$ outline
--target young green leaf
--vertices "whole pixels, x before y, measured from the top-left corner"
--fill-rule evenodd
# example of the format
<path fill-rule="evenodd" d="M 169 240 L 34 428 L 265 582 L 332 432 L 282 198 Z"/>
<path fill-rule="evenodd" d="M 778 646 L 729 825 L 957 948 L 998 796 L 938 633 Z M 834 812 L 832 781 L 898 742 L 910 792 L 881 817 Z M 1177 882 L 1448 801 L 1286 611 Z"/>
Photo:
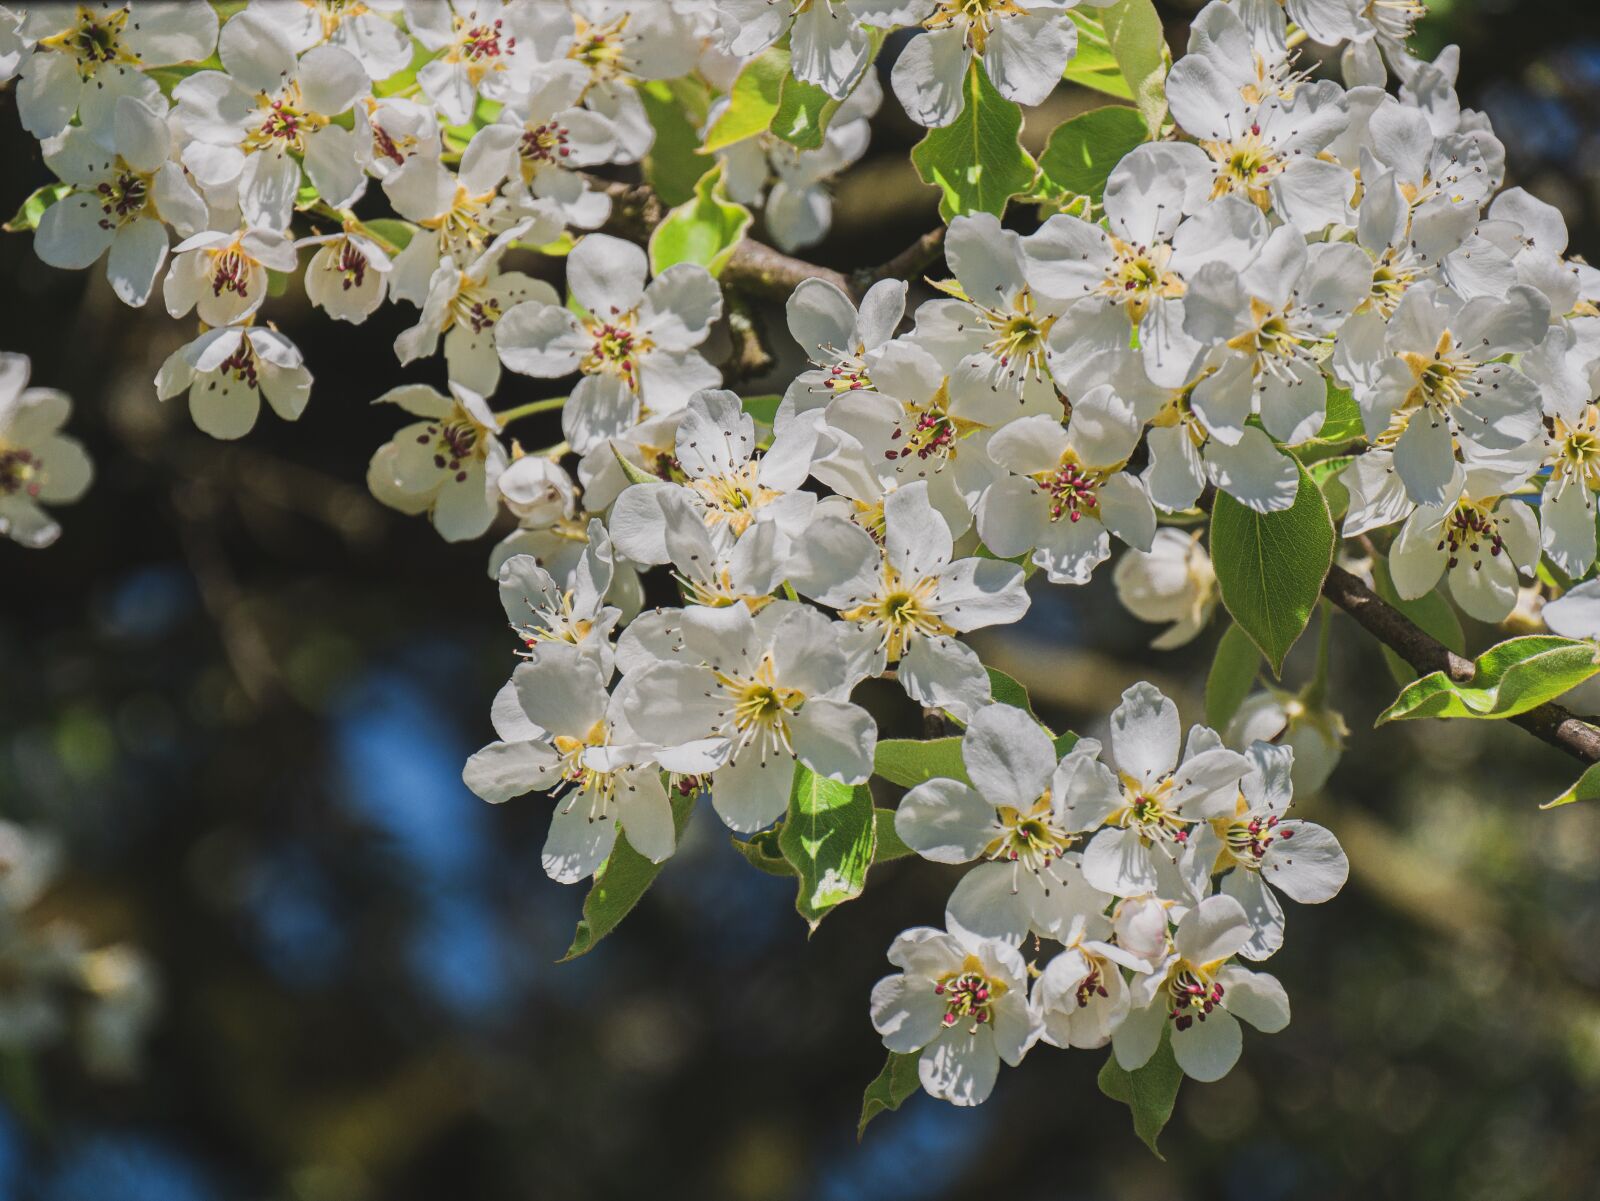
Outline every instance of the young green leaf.
<path fill-rule="evenodd" d="M 613 442 L 611 446 L 615 457 L 624 475 L 630 483 L 656 483 L 660 482 L 657 477 L 645 471 L 626 458 Z"/>
<path fill-rule="evenodd" d="M 895 811 L 891 809 L 876 808 L 873 815 L 876 832 L 876 843 L 872 860 L 874 864 L 886 862 L 912 855 L 914 850 L 899 837 L 894 825 Z"/>
<path fill-rule="evenodd" d="M 874 854 L 876 829 L 871 792 L 865 785 L 848 786 L 819 776 L 797 762 L 788 812 L 778 834 L 778 845 L 800 878 L 795 907 L 813 931 L 831 909 L 860 895 Z"/>
<path fill-rule="evenodd" d="M 1364 426 L 1360 409 L 1350 390 L 1339 386 L 1329 377 L 1326 383 L 1326 413 L 1324 422 L 1314 441 L 1320 443 L 1345 443 L 1364 436 Z"/>
<path fill-rule="evenodd" d="M 1068 13 L 1078 28 L 1078 46 L 1063 75 L 1066 81 L 1131 102 L 1135 97 L 1113 54 L 1099 11 L 1079 6 Z"/>
<path fill-rule="evenodd" d="M 775 420 L 777 410 L 782 401 L 782 396 L 777 394 L 768 394 L 742 398 L 742 409 L 760 424 L 771 426 Z"/>
<path fill-rule="evenodd" d="M 993 667 L 985 667 L 991 683 L 991 691 L 994 702 L 1008 705 L 1022 710 L 1037 719 L 1032 707 L 1031 700 L 1025 687 L 1013 677 Z"/>
<path fill-rule="evenodd" d="M 1172 1113 L 1183 1075 L 1175 1060 L 1170 1043 L 1170 1026 L 1164 1022 L 1161 1039 L 1156 1051 L 1145 1065 L 1130 1073 L 1119 1065 L 1114 1055 L 1110 1056 L 1098 1076 L 1099 1087 L 1105 1095 L 1128 1105 L 1132 1112 L 1135 1132 L 1157 1158 L 1165 1160 L 1158 1150 L 1157 1140 Z"/>
<path fill-rule="evenodd" d="M 1165 40 L 1164 28 L 1151 0 L 1120 0 L 1114 5 L 1101 11 L 1101 20 L 1109 46 L 1151 137 L 1159 136 L 1167 111 L 1165 80 L 1171 64 L 1171 56 Z"/>
<path fill-rule="evenodd" d="M 977 59 L 973 60 L 964 84 L 965 106 L 959 118 L 947 128 L 931 129 L 912 151 L 912 159 L 922 180 L 941 190 L 940 215 L 947 223 L 956 216 L 981 212 L 1003 215 L 1010 197 L 1026 190 L 1034 178 L 1037 165 L 1017 141 L 1023 124 L 1020 106 L 1003 98 L 992 86 Z"/>
<path fill-rule="evenodd" d="M 795 869 L 783 855 L 778 839 L 781 824 L 757 833 L 744 841 L 733 835 L 730 840 L 733 846 L 752 866 L 770 875 L 792 877 L 796 875 Z"/>
<path fill-rule="evenodd" d="M 0 228 L 7 232 L 27 232 L 37 229 L 40 219 L 45 211 L 72 191 L 72 185 L 65 183 L 53 183 L 37 189 L 25 199 L 15 215 Z"/>
<path fill-rule="evenodd" d="M 858 1125 L 858 1142 L 869 1124 L 879 1113 L 896 1110 L 920 1088 L 920 1080 L 918 1066 L 920 1055 L 890 1052 L 886 1064 L 879 1074 L 867 1087 L 864 1093 L 861 1114 Z"/>
<path fill-rule="evenodd" d="M 1470 683 L 1456 683 L 1440 670 L 1406 685 L 1395 701 L 1378 717 L 1376 724 L 1426 717 L 1486 719 L 1501 719 L 1516 716 L 1558 696 L 1600 671 L 1600 649 L 1594 643 L 1551 636 L 1528 636 L 1507 640 L 1488 649 L 1475 660 L 1475 675 Z"/>
<path fill-rule="evenodd" d="M 970 784 L 961 755 L 962 740 L 957 736 L 925 741 L 894 739 L 880 740 L 875 746 L 874 771 L 876 776 L 908 789 L 933 778 L 951 778 Z"/>
<path fill-rule="evenodd" d="M 643 163 L 644 176 L 664 205 L 674 206 L 686 203 L 694 196 L 696 183 L 717 164 L 715 158 L 700 152 L 698 125 L 705 115 L 691 80 L 679 81 L 650 81 L 636 90 L 655 133 L 653 144 Z M 674 82 L 685 85 L 674 88 Z"/>
<path fill-rule="evenodd" d="M 1575 783 L 1556 798 L 1539 807 L 1545 810 L 1575 802 L 1600 800 L 1600 763 L 1589 767 Z"/>
<path fill-rule="evenodd" d="M 1342 455 L 1308 464 L 1305 468 L 1320 489 L 1329 508 L 1330 516 L 1336 523 L 1348 512 L 1350 496 L 1340 476 L 1343 471 L 1355 458 L 1350 455 Z"/>
<path fill-rule="evenodd" d="M 827 128 L 843 101 L 830 96 L 817 85 L 799 80 L 791 75 L 783 79 L 779 103 L 771 124 L 772 134 L 800 149 L 818 149 L 823 145 Z"/>
<path fill-rule="evenodd" d="M 1304 467 L 1298 467 L 1299 485 L 1295 501 L 1289 509 L 1262 515 L 1221 492 L 1217 495 L 1211 521 L 1210 544 L 1222 599 L 1228 611 L 1257 645 L 1276 674 L 1280 674 L 1285 656 L 1307 626 L 1331 564 L 1336 538 L 1327 503 Z"/>
<path fill-rule="evenodd" d="M 387 252 L 395 254 L 405 249 L 417 232 L 418 227 L 408 221 L 392 218 L 376 218 L 362 222 L 366 232 L 387 244 L 384 248 Z"/>
<path fill-rule="evenodd" d="M 1054 193 L 1089 196 L 1096 205 L 1101 203 L 1109 174 L 1126 154 L 1146 139 L 1147 133 L 1143 118 L 1137 110 L 1122 106 L 1105 106 L 1077 116 L 1056 126 L 1038 160 L 1041 175 L 1039 190 Z"/>
<path fill-rule="evenodd" d="M 701 151 L 708 154 L 767 130 L 778 112 L 780 96 L 786 80 L 790 78 L 790 53 L 785 47 L 773 46 L 744 65 L 729 92 L 729 103 L 707 132 Z"/>
<path fill-rule="evenodd" d="M 583 905 L 583 915 L 577 926 L 572 944 L 560 962 L 565 962 L 587 953 L 619 924 L 645 893 L 664 865 L 652 862 L 631 847 L 624 833 L 619 832 L 610 856 L 596 873 Z M 680 840 L 697 798 L 693 794 L 684 795 L 675 792 L 671 800 L 676 835 Z"/>
<path fill-rule="evenodd" d="M 753 219 L 749 209 L 726 198 L 721 189 L 721 166 L 703 175 L 697 183 L 691 200 L 673 209 L 652 233 L 648 244 L 652 272 L 657 275 L 679 262 L 697 263 L 716 275 L 722 270 Z"/>
<path fill-rule="evenodd" d="M 1253 687 L 1261 667 L 1261 652 L 1245 631 L 1238 624 L 1229 624 L 1220 641 L 1205 685 L 1205 711 L 1207 724 L 1220 732 L 1232 718 Z"/>

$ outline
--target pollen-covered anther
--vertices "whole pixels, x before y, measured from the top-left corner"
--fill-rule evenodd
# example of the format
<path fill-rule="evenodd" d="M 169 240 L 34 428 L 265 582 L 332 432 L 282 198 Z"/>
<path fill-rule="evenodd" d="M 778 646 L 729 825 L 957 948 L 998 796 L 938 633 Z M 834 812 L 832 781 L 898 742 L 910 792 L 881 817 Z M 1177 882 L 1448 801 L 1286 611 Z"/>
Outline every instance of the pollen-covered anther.
<path fill-rule="evenodd" d="M 1442 536 L 1436 546 L 1437 551 L 1448 552 L 1447 566 L 1452 569 L 1458 565 L 1463 552 L 1475 557 L 1473 569 L 1481 567 L 1483 551 L 1486 545 L 1490 557 L 1498 557 L 1504 549 L 1503 536 L 1499 533 L 1497 520 L 1485 505 L 1470 501 L 1465 501 L 1458 505 L 1442 528 Z"/>
<path fill-rule="evenodd" d="M 211 267 L 211 286 L 214 295 L 219 296 L 225 291 L 233 292 L 242 299 L 248 299 L 251 264 L 237 248 L 231 247 L 225 250 L 213 253 Z"/>
<path fill-rule="evenodd" d="M 988 977 L 974 957 L 969 957 L 961 970 L 941 977 L 934 983 L 934 993 L 944 999 L 946 1011 L 941 1020 L 944 1027 L 952 1027 L 963 1021 L 971 1022 L 974 1033 L 978 1026 L 992 1023 L 994 1002 L 1008 990 L 1005 985 Z"/>
<path fill-rule="evenodd" d="M 1098 511 L 1097 489 L 1099 482 L 1095 475 L 1076 463 L 1066 462 L 1052 472 L 1038 478 L 1038 483 L 1050 497 L 1050 517 L 1052 521 L 1058 520 L 1064 515 L 1074 524 L 1086 513 L 1094 516 Z"/>
<path fill-rule="evenodd" d="M 1279 816 L 1275 815 L 1255 816 L 1230 823 L 1226 832 L 1225 840 L 1229 850 L 1239 862 L 1248 868 L 1258 869 L 1268 848 L 1276 841 L 1292 839 L 1294 829 L 1282 825 Z"/>
<path fill-rule="evenodd" d="M 905 445 L 885 451 L 885 458 L 892 460 L 914 455 L 923 462 L 933 457 L 946 458 L 953 449 L 957 440 L 955 421 L 947 415 L 929 411 L 918 414 L 908 436 L 903 427 L 897 427 L 891 434 L 891 441 L 906 439 Z"/>
<path fill-rule="evenodd" d="M 346 290 L 363 285 L 369 262 L 368 257 L 353 243 L 347 240 L 342 243 L 334 268 L 341 274 L 341 289 Z"/>
<path fill-rule="evenodd" d="M 0 497 L 21 494 L 36 498 L 42 490 L 42 462 L 34 452 L 25 447 L 13 446 L 0 442 Z"/>
<path fill-rule="evenodd" d="M 146 207 L 150 190 L 149 179 L 144 175 L 128 170 L 123 170 L 114 179 L 103 181 L 97 185 L 96 190 L 103 215 L 98 224 L 105 229 L 113 229 L 141 213 Z"/>
<path fill-rule="evenodd" d="M 434 450 L 433 460 L 436 469 L 452 471 L 458 483 L 468 478 L 464 463 L 481 454 L 478 428 L 474 425 L 463 421 L 428 424 L 425 433 L 417 436 L 417 442 L 422 445 L 433 444 Z"/>
<path fill-rule="evenodd" d="M 553 120 L 525 130 L 519 143 L 519 151 L 525 163 L 529 165 L 546 162 L 557 162 L 570 156 L 569 131 Z"/>
<path fill-rule="evenodd" d="M 1221 1002 L 1225 994 L 1225 988 L 1200 969 L 1186 964 L 1174 973 L 1166 986 L 1173 1006 L 1169 1012 L 1177 1030 L 1186 1030 L 1196 1021 L 1203 1022 Z"/>

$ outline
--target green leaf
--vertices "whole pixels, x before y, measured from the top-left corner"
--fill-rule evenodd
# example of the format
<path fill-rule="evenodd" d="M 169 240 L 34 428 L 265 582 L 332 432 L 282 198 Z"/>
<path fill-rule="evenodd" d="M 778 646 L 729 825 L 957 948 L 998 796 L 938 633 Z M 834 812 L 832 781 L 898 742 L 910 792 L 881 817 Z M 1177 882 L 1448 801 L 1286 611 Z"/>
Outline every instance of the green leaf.
<path fill-rule="evenodd" d="M 767 130 L 778 112 L 780 96 L 790 75 L 790 53 L 785 47 L 773 46 L 744 65 L 729 92 L 729 103 L 707 132 L 702 150 L 708 154 Z"/>
<path fill-rule="evenodd" d="M 415 235 L 418 227 L 407 221 L 391 218 L 378 218 L 362 222 L 366 231 L 394 247 L 394 254 L 405 249 Z"/>
<path fill-rule="evenodd" d="M 1122 106 L 1105 106 L 1065 121 L 1053 131 L 1038 161 L 1044 187 L 1059 192 L 1090 197 L 1096 205 L 1101 203 L 1109 174 L 1128 152 L 1146 140 L 1147 133 L 1143 118 L 1137 110 Z"/>
<path fill-rule="evenodd" d="M 1306 469 L 1320 489 L 1329 508 L 1330 516 L 1337 523 L 1348 510 L 1350 496 L 1340 476 L 1343 471 L 1355 458 L 1350 455 L 1343 455 L 1305 465 Z"/>
<path fill-rule="evenodd" d="M 630 483 L 660 483 L 657 477 L 642 469 L 626 458 L 613 442 L 611 447 L 623 473 Z"/>
<path fill-rule="evenodd" d="M 1300 479 L 1295 501 L 1289 509 L 1261 515 L 1224 493 L 1218 492 L 1211 520 L 1210 547 L 1224 606 L 1262 651 L 1274 673 L 1280 675 L 1285 656 L 1307 626 L 1331 564 L 1336 538 L 1326 500 L 1304 467 L 1297 464 Z"/>
<path fill-rule="evenodd" d="M 1205 708 L 1207 725 L 1220 732 L 1224 729 L 1248 695 L 1256 680 L 1261 666 L 1261 652 L 1245 631 L 1238 624 L 1229 624 L 1220 641 L 1205 685 Z"/>
<path fill-rule="evenodd" d="M 1540 806 L 1543 811 L 1574 802 L 1600 800 L 1600 763 L 1587 768 L 1577 782 L 1556 798 Z"/>
<path fill-rule="evenodd" d="M 1163 1023 L 1161 1039 L 1154 1054 L 1146 1064 L 1131 1073 L 1120 1067 L 1114 1055 L 1110 1056 L 1098 1076 L 1099 1088 L 1106 1095 L 1131 1107 L 1135 1133 L 1159 1159 L 1164 1159 L 1157 1146 L 1157 1139 L 1171 1116 L 1183 1075 L 1174 1058 L 1170 1043 L 1170 1024 Z"/>
<path fill-rule="evenodd" d="M 947 223 L 957 215 L 986 212 L 1002 216 L 1010 197 L 1026 190 L 1034 179 L 1036 164 L 1017 141 L 1023 124 L 1020 106 L 999 96 L 976 59 L 972 60 L 964 86 L 966 106 L 955 122 L 946 128 L 933 129 L 913 148 L 911 157 L 922 180 L 941 190 L 940 215 Z"/>
<path fill-rule="evenodd" d="M 957 736 L 924 741 L 899 739 L 879 740 L 875 746 L 874 773 L 881 778 L 907 789 L 934 778 L 949 778 L 970 784 L 961 755 L 962 739 Z"/>
<path fill-rule="evenodd" d="M 1171 61 L 1161 20 L 1151 0 L 1120 0 L 1116 5 L 1102 10 L 1101 20 L 1110 48 L 1152 138 L 1159 136 L 1167 111 L 1165 80 Z"/>
<path fill-rule="evenodd" d="M 1324 422 L 1314 441 L 1325 443 L 1343 443 L 1364 437 L 1364 425 L 1360 409 L 1350 390 L 1338 386 L 1332 379 L 1328 378 L 1326 384 L 1326 414 Z"/>
<path fill-rule="evenodd" d="M 1109 41 L 1098 11 L 1080 7 L 1070 10 L 1069 15 L 1078 28 L 1078 46 L 1064 73 L 1064 78 L 1069 82 L 1122 99 L 1132 101 L 1134 95 L 1111 50 Z"/>
<path fill-rule="evenodd" d="M 39 220 L 47 209 L 72 192 L 72 185 L 58 182 L 39 188 L 25 199 L 15 215 L 0 228 L 7 232 L 25 232 L 37 229 Z"/>
<path fill-rule="evenodd" d="M 872 862 L 876 864 L 903 858 L 914 854 L 913 849 L 899 837 L 894 825 L 895 811 L 891 809 L 876 808 L 873 815 L 876 834 L 876 840 Z"/>
<path fill-rule="evenodd" d="M 770 128 L 780 139 L 801 149 L 819 149 L 824 143 L 826 130 L 843 101 L 829 96 L 820 86 L 797 79 L 791 75 L 783 79 L 779 104 Z"/>
<path fill-rule="evenodd" d="M 783 397 L 777 393 L 743 398 L 742 409 L 759 423 L 770 426 L 774 423 L 777 411 Z"/>
<path fill-rule="evenodd" d="M 770 875 L 792 877 L 797 874 L 795 868 L 784 856 L 779 843 L 780 825 L 758 833 L 747 840 L 742 840 L 735 836 L 730 839 L 733 845 L 753 866 Z"/>
<path fill-rule="evenodd" d="M 596 873 L 583 905 L 583 915 L 578 924 L 572 944 L 560 962 L 566 962 L 586 953 L 615 928 L 634 907 L 659 873 L 663 865 L 652 862 L 631 847 L 624 833 L 620 832 L 610 855 Z M 684 795 L 674 791 L 671 800 L 676 836 L 680 840 L 694 806 L 695 794 Z"/>
<path fill-rule="evenodd" d="M 1440 670 L 1408 684 L 1375 724 L 1426 717 L 1488 719 L 1507 719 L 1553 699 L 1600 671 L 1600 649 L 1595 643 L 1550 636 L 1529 636 L 1510 639 L 1488 649 L 1475 660 L 1475 675 L 1470 683 L 1456 683 Z"/>
<path fill-rule="evenodd" d="M 697 124 L 705 119 L 705 106 L 710 102 L 702 86 L 686 79 L 677 81 L 650 81 L 635 90 L 656 133 L 651 150 L 642 163 L 644 175 L 663 203 L 669 206 L 684 204 L 693 198 L 697 182 L 716 165 L 715 157 L 700 153 Z"/>
<path fill-rule="evenodd" d="M 1030 698 L 1025 687 L 1011 676 L 993 667 L 985 667 L 990 680 L 993 702 L 1009 705 L 1022 710 L 1037 719 L 1032 707 Z"/>
<path fill-rule="evenodd" d="M 779 847 L 800 876 L 796 908 L 813 930 L 835 906 L 860 896 L 874 852 L 876 830 L 871 792 L 864 784 L 853 786 L 831 781 L 796 763 L 789 807 L 778 837 Z"/>
<path fill-rule="evenodd" d="M 692 199 L 672 210 L 652 233 L 648 244 L 652 272 L 658 275 L 669 267 L 685 261 L 706 267 L 713 275 L 719 274 L 752 221 L 752 214 L 745 206 L 727 200 L 721 189 L 721 170 L 720 165 L 703 176 L 696 185 Z"/>
<path fill-rule="evenodd" d="M 407 66 L 387 79 L 374 83 L 373 94 L 378 97 L 386 97 L 409 91 L 415 83 L 417 73 L 434 55 L 413 38 L 411 44 L 413 49 L 412 58 Z"/>
<path fill-rule="evenodd" d="M 890 1052 L 885 1066 L 864 1092 L 861 1114 L 858 1125 L 858 1142 L 862 1137 L 867 1126 L 879 1113 L 896 1110 L 921 1087 L 918 1066 L 920 1055 Z"/>
<path fill-rule="evenodd" d="M 1431 636 L 1458 654 L 1465 654 L 1465 635 L 1457 614 L 1438 588 L 1419 598 L 1408 600 L 1400 598 L 1394 587 L 1384 560 L 1378 558 L 1373 565 L 1374 582 L 1379 596 L 1402 613 Z M 1417 670 L 1385 645 L 1382 649 L 1387 664 L 1397 684 L 1403 687 L 1418 677 Z"/>
<path fill-rule="evenodd" d="M 1053 738 L 1052 743 L 1055 755 L 1058 759 L 1069 753 L 1079 740 L 1078 736 L 1070 730 Z"/>

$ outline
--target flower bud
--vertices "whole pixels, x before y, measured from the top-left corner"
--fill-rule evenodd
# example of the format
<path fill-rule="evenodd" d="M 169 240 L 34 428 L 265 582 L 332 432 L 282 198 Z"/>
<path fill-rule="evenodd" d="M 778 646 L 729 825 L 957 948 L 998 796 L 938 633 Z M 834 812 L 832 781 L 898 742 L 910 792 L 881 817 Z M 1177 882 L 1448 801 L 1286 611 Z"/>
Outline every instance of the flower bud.
<path fill-rule="evenodd" d="M 1323 785 L 1337 763 L 1348 731 L 1342 716 L 1329 708 L 1312 706 L 1299 696 L 1282 690 L 1269 688 L 1253 694 L 1244 701 L 1228 726 L 1227 739 L 1230 745 L 1247 746 L 1258 740 L 1288 746 L 1294 751 L 1292 777 L 1295 790 L 1301 793 L 1313 792 Z"/>
<path fill-rule="evenodd" d="M 519 456 L 499 477 L 498 486 L 508 508 L 517 518 L 521 527 L 530 529 L 548 527 L 564 517 L 571 517 L 576 509 L 576 485 L 567 472 L 552 460 L 536 455 Z"/>
<path fill-rule="evenodd" d="M 1118 561 L 1112 576 L 1120 601 L 1134 616 L 1151 623 L 1174 623 L 1150 643 L 1156 649 L 1174 649 L 1192 640 L 1205 626 L 1215 606 L 1217 595 L 1216 576 L 1198 531 L 1190 535 L 1170 527 L 1157 530 L 1149 553 L 1131 549 Z"/>

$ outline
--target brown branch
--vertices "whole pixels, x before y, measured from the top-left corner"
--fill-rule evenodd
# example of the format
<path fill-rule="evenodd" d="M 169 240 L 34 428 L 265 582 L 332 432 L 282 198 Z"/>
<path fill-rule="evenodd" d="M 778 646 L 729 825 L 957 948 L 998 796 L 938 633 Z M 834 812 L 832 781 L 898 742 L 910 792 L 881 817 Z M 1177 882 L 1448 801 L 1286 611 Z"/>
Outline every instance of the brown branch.
<path fill-rule="evenodd" d="M 874 283 L 887 279 L 910 279 L 921 274 L 939 258 L 943 252 L 947 227 L 941 225 L 924 234 L 904 250 L 877 268 L 865 270 L 856 274 L 855 282 L 859 290 L 863 292 Z"/>
<path fill-rule="evenodd" d="M 1456 654 L 1379 597 L 1356 576 L 1334 564 L 1322 587 L 1325 596 L 1355 619 L 1365 629 L 1422 674 L 1440 671 L 1456 682 L 1466 683 L 1476 676 L 1473 662 Z M 1586 763 L 1600 762 L 1600 729 L 1581 720 L 1565 708 L 1551 702 L 1509 719 L 1544 741 Z"/>
<path fill-rule="evenodd" d="M 789 255 L 749 237 L 741 240 L 721 274 L 722 280 L 752 295 L 784 300 L 803 279 L 821 278 L 856 298 L 877 280 L 915 274 L 932 262 L 943 245 L 943 227 L 923 236 L 918 242 L 880 267 L 851 276 Z M 613 212 L 600 231 L 643 244 L 668 212 L 649 185 L 599 181 L 591 178 L 591 183 L 612 198 Z"/>

